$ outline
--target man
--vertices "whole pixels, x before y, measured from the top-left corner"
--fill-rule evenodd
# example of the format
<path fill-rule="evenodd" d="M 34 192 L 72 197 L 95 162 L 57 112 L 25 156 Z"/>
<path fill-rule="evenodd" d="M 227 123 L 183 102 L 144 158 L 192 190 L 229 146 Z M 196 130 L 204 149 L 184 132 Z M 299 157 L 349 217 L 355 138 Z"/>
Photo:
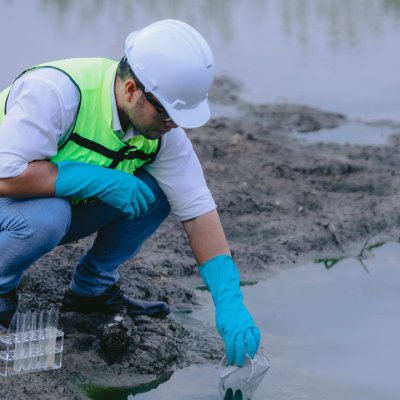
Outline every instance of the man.
<path fill-rule="evenodd" d="M 205 39 L 191 26 L 177 20 L 162 20 L 132 33 L 126 38 L 124 58 L 119 63 L 105 59 L 71 59 L 43 64 L 26 71 L 8 88 L 0 94 L 0 325 L 8 326 L 17 307 L 16 289 L 24 273 L 35 261 L 55 247 L 98 232 L 93 246 L 77 265 L 63 300 L 63 310 L 81 312 L 115 312 L 125 307 L 130 316 L 144 314 L 155 317 L 163 317 L 169 313 L 168 304 L 161 302 L 147 302 L 127 297 L 117 285 L 119 265 L 135 255 L 143 243 L 158 227 L 171 211 L 182 222 L 195 257 L 200 266 L 200 275 L 210 290 L 216 307 L 216 322 L 218 330 L 225 342 L 228 362 L 243 366 L 247 352 L 253 358 L 259 346 L 260 333 L 243 303 L 239 285 L 239 273 L 232 258 L 211 193 L 207 187 L 200 164 L 190 142 L 182 128 L 194 128 L 205 124 L 210 116 L 207 94 L 214 77 L 213 55 Z"/>

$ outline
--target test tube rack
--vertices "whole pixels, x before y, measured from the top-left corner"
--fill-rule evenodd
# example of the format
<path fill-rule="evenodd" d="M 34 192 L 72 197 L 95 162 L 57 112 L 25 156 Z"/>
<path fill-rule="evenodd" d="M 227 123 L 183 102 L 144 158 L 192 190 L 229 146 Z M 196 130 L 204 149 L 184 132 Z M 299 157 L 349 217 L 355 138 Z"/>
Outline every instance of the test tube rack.
<path fill-rule="evenodd" d="M 17 312 L 14 318 L 14 329 L 0 333 L 0 376 L 9 376 L 42 371 L 62 368 L 62 360 L 64 333 L 57 329 L 58 315 L 58 309 L 51 309 L 49 310 Z"/>

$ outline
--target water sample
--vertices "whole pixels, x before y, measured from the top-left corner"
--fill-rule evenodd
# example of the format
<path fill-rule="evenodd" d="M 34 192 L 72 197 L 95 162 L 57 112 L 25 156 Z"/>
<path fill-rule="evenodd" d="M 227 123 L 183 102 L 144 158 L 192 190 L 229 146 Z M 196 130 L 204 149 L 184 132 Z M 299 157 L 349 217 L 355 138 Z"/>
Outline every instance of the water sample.
<path fill-rule="evenodd" d="M 220 375 L 219 390 L 221 397 L 225 400 L 251 400 L 255 391 L 261 382 L 266 373 L 270 367 L 270 363 L 267 357 L 260 355 L 255 355 L 254 360 L 247 356 L 246 361 L 243 367 L 232 366 L 226 365 L 226 357 L 224 356 L 220 363 L 219 372 Z"/>
<path fill-rule="evenodd" d="M 57 329 L 58 321 L 58 309 L 54 308 L 38 311 L 31 311 L 29 308 L 30 303 L 28 297 L 24 295 L 20 297 L 18 308 L 7 332 L 0 334 L 0 375 L 5 376 L 14 375 L 31 372 L 61 368 L 62 362 L 63 343 L 64 333 Z"/>
<path fill-rule="evenodd" d="M 46 353 L 48 355 L 47 360 L 47 368 L 52 369 L 55 361 L 56 341 L 57 334 L 58 316 L 58 309 L 53 308 L 49 310 L 48 323 L 46 327 L 47 341 L 48 339 Z"/>

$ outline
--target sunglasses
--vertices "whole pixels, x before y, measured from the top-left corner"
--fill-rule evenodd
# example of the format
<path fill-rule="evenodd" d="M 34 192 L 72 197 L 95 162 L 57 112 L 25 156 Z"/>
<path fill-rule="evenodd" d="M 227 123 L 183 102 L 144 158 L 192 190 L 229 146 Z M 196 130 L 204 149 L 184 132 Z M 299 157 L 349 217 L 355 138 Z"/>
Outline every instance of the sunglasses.
<path fill-rule="evenodd" d="M 159 114 L 164 114 L 165 116 L 165 120 L 171 119 L 164 107 L 162 105 L 150 92 L 146 91 L 145 87 L 144 86 L 139 80 L 133 72 L 131 69 L 131 74 L 133 78 L 137 85 L 141 90 L 149 103 L 153 105 L 156 110 Z"/>

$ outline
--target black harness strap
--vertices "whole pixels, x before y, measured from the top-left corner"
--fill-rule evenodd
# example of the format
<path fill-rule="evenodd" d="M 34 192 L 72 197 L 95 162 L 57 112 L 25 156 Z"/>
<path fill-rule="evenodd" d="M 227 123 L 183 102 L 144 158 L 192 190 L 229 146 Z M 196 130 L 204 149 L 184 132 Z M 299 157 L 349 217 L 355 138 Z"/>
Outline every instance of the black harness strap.
<path fill-rule="evenodd" d="M 124 160 L 128 160 L 139 159 L 147 163 L 153 161 L 155 157 L 155 154 L 148 154 L 130 145 L 126 145 L 119 149 L 118 151 L 112 150 L 96 142 L 81 136 L 78 133 L 74 132 L 68 138 L 67 142 L 71 140 L 80 146 L 100 154 L 103 156 L 112 160 L 112 162 L 109 166 L 109 168 L 116 168 L 117 165 Z"/>

